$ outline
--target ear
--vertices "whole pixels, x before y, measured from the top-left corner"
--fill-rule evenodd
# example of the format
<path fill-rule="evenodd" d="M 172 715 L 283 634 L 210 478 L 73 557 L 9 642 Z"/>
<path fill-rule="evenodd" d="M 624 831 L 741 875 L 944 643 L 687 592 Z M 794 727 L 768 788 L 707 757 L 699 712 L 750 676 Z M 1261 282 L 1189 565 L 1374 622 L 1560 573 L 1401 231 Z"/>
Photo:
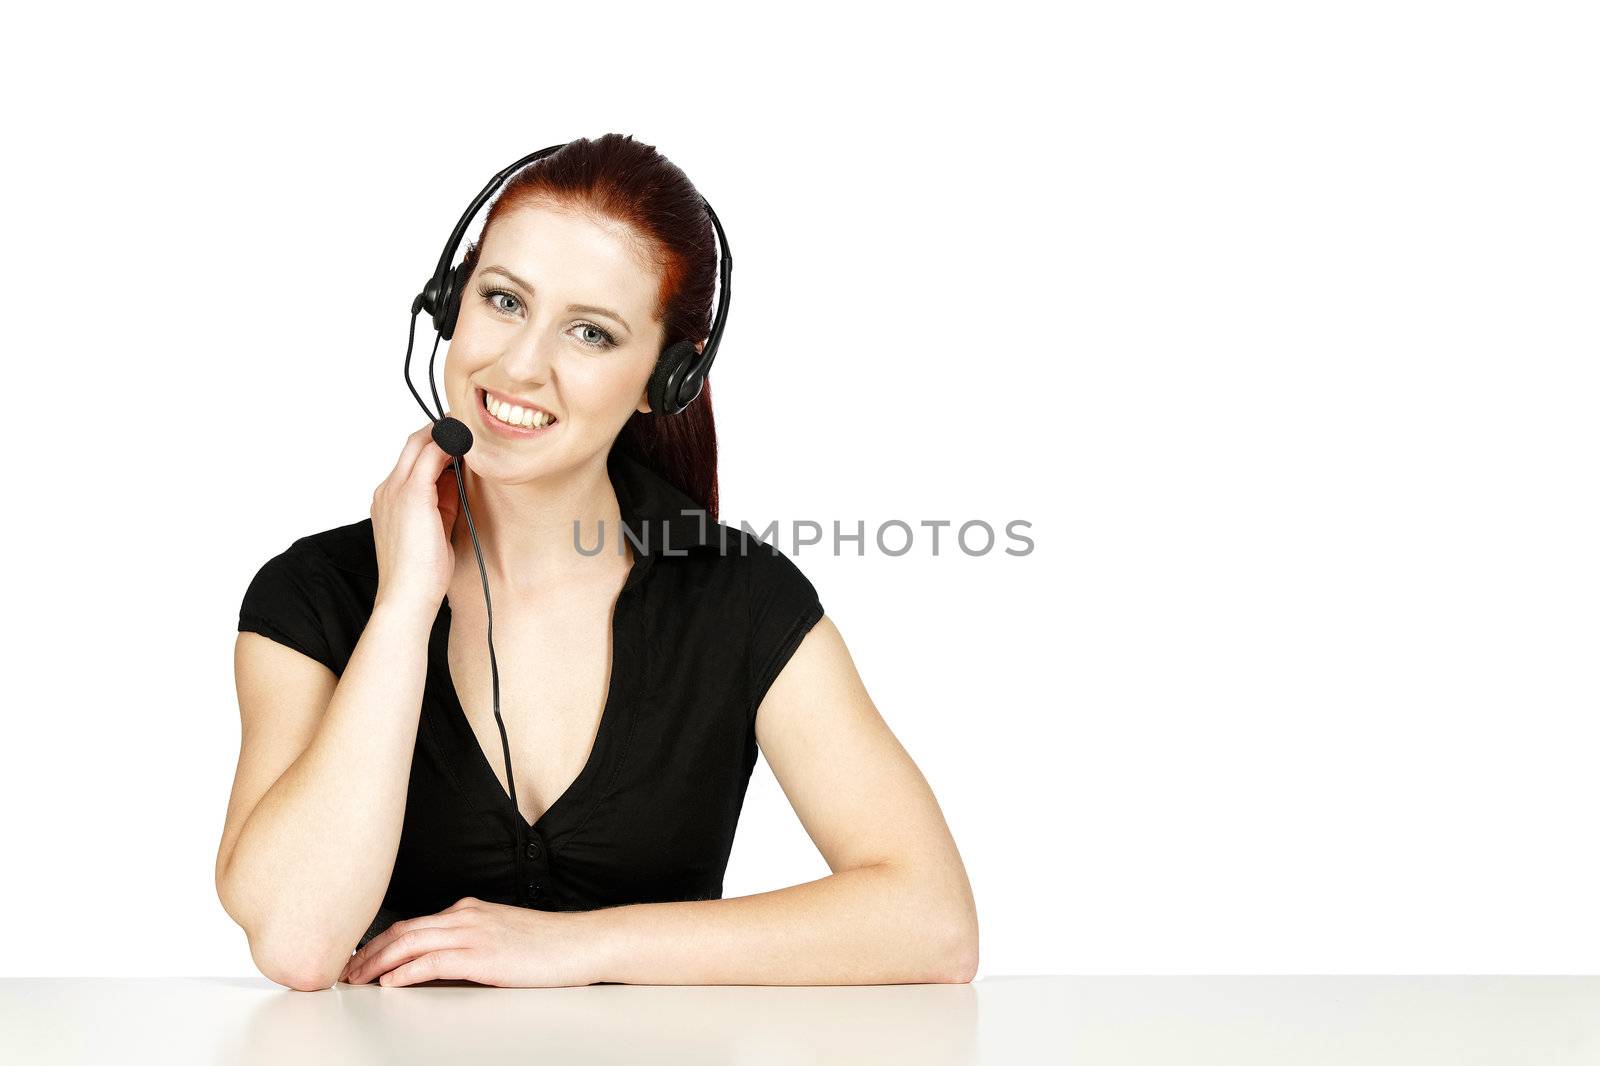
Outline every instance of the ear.
<path fill-rule="evenodd" d="M 647 381 L 646 388 L 642 391 L 640 399 L 635 409 L 640 413 L 650 413 L 651 409 L 648 398 L 649 389 Z M 703 353 L 705 342 L 704 338 L 698 342 L 694 346 L 697 353 Z"/>

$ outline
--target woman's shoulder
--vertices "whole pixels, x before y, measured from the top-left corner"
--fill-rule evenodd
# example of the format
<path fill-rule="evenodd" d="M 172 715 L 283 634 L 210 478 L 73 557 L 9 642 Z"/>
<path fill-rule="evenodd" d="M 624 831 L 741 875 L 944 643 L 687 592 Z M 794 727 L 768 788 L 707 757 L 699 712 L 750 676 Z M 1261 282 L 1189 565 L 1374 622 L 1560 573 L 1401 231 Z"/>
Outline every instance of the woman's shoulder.
<path fill-rule="evenodd" d="M 300 536 L 259 564 L 247 586 L 241 606 L 241 617 L 261 619 L 287 612 L 328 615 L 334 613 L 358 615 L 369 608 L 375 593 L 378 575 L 370 518 Z"/>
<path fill-rule="evenodd" d="M 302 652 L 340 674 L 372 608 L 377 581 L 377 571 L 370 518 L 301 536 L 259 565 L 245 590 L 239 606 L 238 630 L 258 632 Z"/>
<path fill-rule="evenodd" d="M 712 524 L 701 551 L 714 559 L 714 565 L 736 578 L 749 600 L 753 616 L 759 614 L 766 608 L 775 605 L 802 609 L 819 601 L 818 593 L 802 565 L 768 536 L 773 530 L 753 530 L 743 524 L 735 526 L 719 521 Z"/>
<path fill-rule="evenodd" d="M 746 526 L 734 527 L 718 521 L 706 546 L 716 557 L 715 563 L 736 583 L 743 609 L 740 613 L 746 633 L 746 666 L 749 689 L 748 715 L 752 718 L 764 695 L 808 632 L 823 618 L 825 610 L 815 586 L 800 563 L 767 537 L 767 531 L 752 531 Z"/>
<path fill-rule="evenodd" d="M 376 579 L 378 572 L 371 516 L 358 521 L 307 534 L 292 541 L 284 553 L 312 561 L 320 562 L 342 571 L 360 576 Z"/>

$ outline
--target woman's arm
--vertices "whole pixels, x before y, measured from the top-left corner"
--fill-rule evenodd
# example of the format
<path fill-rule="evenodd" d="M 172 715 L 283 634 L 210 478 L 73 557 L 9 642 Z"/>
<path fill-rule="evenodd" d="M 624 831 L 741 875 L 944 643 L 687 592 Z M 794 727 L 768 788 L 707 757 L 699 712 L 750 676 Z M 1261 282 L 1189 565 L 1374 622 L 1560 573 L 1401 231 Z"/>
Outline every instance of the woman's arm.
<path fill-rule="evenodd" d="M 963 863 L 931 788 L 872 704 L 837 627 L 825 615 L 801 643 L 760 704 L 756 721 L 757 741 L 805 828 L 834 873 L 814 881 L 754 895 L 716 900 L 636 904 L 586 912 L 603 962 L 596 980 L 656 984 L 840 984 L 968 982 L 978 963 L 977 911 Z"/>
<path fill-rule="evenodd" d="M 426 649 L 431 621 L 420 612 L 381 605 L 374 610 L 339 680 L 325 667 L 256 633 L 240 633 L 234 660 L 242 718 L 241 756 L 217 861 L 216 884 L 224 908 L 247 933 L 255 963 L 272 981 L 305 990 L 329 987 L 382 903 L 397 854 L 427 666 Z"/>

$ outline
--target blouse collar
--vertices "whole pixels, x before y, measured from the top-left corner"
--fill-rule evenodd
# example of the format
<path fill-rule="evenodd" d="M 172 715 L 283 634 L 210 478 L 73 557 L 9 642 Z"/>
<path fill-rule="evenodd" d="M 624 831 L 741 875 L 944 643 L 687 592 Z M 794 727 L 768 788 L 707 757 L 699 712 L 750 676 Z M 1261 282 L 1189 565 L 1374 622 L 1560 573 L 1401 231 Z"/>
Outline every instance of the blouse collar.
<path fill-rule="evenodd" d="M 716 543 L 718 523 L 689 496 L 639 460 L 615 447 L 607 458 L 608 472 L 616 492 L 623 524 L 627 527 L 628 544 L 635 554 L 637 563 L 626 584 L 631 585 L 642 576 L 656 558 L 685 556 L 692 549 Z M 615 551 L 616 542 L 608 532 L 606 547 Z"/>

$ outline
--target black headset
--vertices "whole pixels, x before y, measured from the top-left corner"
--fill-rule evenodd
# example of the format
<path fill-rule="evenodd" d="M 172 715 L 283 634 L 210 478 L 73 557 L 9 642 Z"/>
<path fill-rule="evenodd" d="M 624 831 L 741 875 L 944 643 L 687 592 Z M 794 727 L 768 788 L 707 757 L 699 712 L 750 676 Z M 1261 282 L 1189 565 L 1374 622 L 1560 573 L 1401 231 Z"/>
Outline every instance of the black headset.
<path fill-rule="evenodd" d="M 488 639 L 493 697 L 493 711 L 501 736 L 510 802 L 520 830 L 527 828 L 516 802 L 508 741 L 500 709 L 498 674 L 492 635 L 492 607 L 483 556 L 467 500 L 460 458 L 470 450 L 473 440 L 471 430 L 458 419 L 444 415 L 435 381 L 434 365 L 440 341 L 452 338 L 469 272 L 465 262 L 451 267 L 464 233 L 480 209 L 509 178 L 524 167 L 565 147 L 566 141 L 526 156 L 497 173 L 480 191 L 457 222 L 425 287 L 413 300 L 405 362 L 405 384 L 432 422 L 432 440 L 452 458 L 462 513 L 467 521 L 479 567 L 488 617 Z M 652 413 L 666 417 L 682 412 L 698 397 L 717 351 L 730 305 L 732 261 L 723 227 L 708 201 L 700 198 L 713 225 L 719 247 L 719 291 L 717 309 L 703 349 L 697 351 L 692 340 L 685 339 L 667 346 L 660 354 L 648 382 L 647 393 Z M 436 336 L 428 366 L 429 384 L 439 415 L 433 413 L 412 384 L 410 365 L 417 315 L 424 310 L 430 314 Z"/>

